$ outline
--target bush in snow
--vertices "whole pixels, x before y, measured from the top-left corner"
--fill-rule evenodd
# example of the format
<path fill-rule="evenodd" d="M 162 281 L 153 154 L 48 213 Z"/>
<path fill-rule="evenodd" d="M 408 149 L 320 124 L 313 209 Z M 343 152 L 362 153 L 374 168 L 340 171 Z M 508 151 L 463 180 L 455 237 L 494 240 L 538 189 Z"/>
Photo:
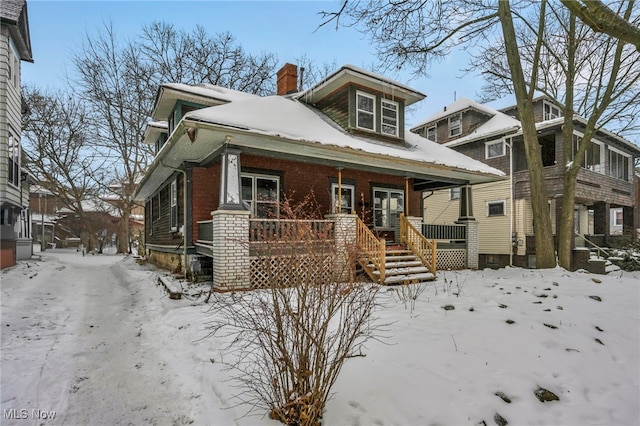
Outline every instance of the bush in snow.
<path fill-rule="evenodd" d="M 353 269 L 356 252 L 351 247 L 339 253 L 332 241 L 333 229 L 319 230 L 318 226 L 298 219 L 309 219 L 307 201 L 294 209 L 288 202 L 280 209 L 280 217 L 298 220 L 275 232 L 260 251 L 259 258 L 263 265 L 263 273 L 267 275 L 265 288 L 245 292 L 223 293 L 215 294 L 212 309 L 212 334 L 230 338 L 226 357 L 228 365 L 240 374 L 234 375 L 240 388 L 237 397 L 250 406 L 249 410 L 268 412 L 270 417 L 288 425 L 318 425 L 332 388 L 345 361 L 350 357 L 361 354 L 361 346 L 367 339 L 375 336 L 376 326 L 372 317 L 376 304 L 377 286 L 355 283 Z"/>

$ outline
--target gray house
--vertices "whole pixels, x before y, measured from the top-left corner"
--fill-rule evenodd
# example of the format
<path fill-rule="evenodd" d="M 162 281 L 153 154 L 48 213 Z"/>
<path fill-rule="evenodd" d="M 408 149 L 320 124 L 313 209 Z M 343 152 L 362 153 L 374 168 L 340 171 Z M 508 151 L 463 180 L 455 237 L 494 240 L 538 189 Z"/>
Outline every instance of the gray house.
<path fill-rule="evenodd" d="M 32 252 L 29 205 L 29 175 L 21 168 L 21 115 L 26 110 L 21 93 L 21 61 L 33 62 L 27 12 L 26 0 L 1 0 L 0 5 L 0 32 L 2 36 L 0 44 L 0 164 L 0 267 L 12 266 L 17 259 L 29 258 Z"/>

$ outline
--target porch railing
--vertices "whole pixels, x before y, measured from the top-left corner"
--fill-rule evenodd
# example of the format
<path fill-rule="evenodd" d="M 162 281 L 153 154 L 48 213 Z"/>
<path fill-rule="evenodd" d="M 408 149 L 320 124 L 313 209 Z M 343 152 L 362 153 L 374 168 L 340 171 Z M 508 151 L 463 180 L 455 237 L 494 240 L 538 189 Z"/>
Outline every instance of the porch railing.
<path fill-rule="evenodd" d="M 428 224 L 422 223 L 422 234 L 428 239 L 455 241 L 462 241 L 466 240 L 466 225 L 444 225 Z"/>
<path fill-rule="evenodd" d="M 599 246 L 588 239 L 582 235 L 576 232 L 575 231 L 575 235 L 584 241 L 590 248 L 595 249 L 597 254 L 598 258 L 605 257 L 603 258 L 607 258 L 611 255 L 610 254 L 607 249 L 604 248 Z M 600 255 L 602 254 L 603 252 L 605 256 Z"/>
<path fill-rule="evenodd" d="M 426 267 L 428 267 L 432 274 L 436 274 L 437 260 L 437 241 L 434 239 L 429 240 L 410 223 L 404 215 L 400 215 L 400 226 L 401 242 L 407 245 L 407 246 L 414 254 L 418 256 Z"/>
<path fill-rule="evenodd" d="M 359 263 L 374 282 L 384 283 L 386 276 L 385 269 L 386 255 L 385 257 L 386 244 L 385 239 L 378 239 L 359 217 L 356 220 L 356 244 L 359 251 L 364 257 L 358 259 Z M 374 273 L 375 269 L 379 272 L 378 276 Z"/>
<path fill-rule="evenodd" d="M 327 241 L 334 240 L 335 232 L 334 220 L 304 220 L 282 219 L 250 219 L 249 228 L 249 242 L 288 241 Z"/>

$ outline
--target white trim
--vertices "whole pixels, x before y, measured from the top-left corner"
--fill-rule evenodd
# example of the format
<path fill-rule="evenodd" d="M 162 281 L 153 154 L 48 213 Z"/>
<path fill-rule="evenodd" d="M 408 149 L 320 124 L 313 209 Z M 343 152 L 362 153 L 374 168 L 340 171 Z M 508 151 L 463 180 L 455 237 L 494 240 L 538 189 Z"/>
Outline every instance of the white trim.
<path fill-rule="evenodd" d="M 342 213 L 342 209 L 349 208 L 348 214 L 351 214 L 355 209 L 355 185 L 347 184 L 342 183 L 340 186 L 342 191 L 347 190 L 351 190 L 351 195 L 350 206 L 344 207 L 341 202 L 339 207 L 340 213 Z M 335 211 L 338 206 L 335 197 L 337 195 L 338 187 L 339 187 L 338 183 L 331 183 L 331 205 L 335 207 L 331 210 L 335 212 Z"/>
<path fill-rule="evenodd" d="M 279 196 L 280 192 L 280 176 L 276 174 L 254 173 L 241 173 L 241 182 L 240 195 L 243 203 L 249 204 L 252 216 L 258 218 L 258 204 L 270 204 L 275 205 L 276 217 L 279 217 L 279 206 L 280 200 Z M 276 181 L 276 191 L 275 200 L 258 200 L 257 193 L 257 179 Z M 251 199 L 245 199 L 242 193 L 242 179 L 244 178 L 251 179 Z M 272 216 L 271 219 L 275 219 Z"/>
<path fill-rule="evenodd" d="M 376 130 L 376 96 L 360 91 L 356 91 L 356 106 L 355 104 L 356 115 L 355 119 L 356 123 L 356 127 L 363 130 L 375 132 Z M 372 128 L 360 126 L 359 119 L 359 114 L 361 111 L 366 114 L 372 114 Z M 359 108 L 358 97 L 360 96 L 371 99 L 373 104 L 372 105 L 373 111 L 362 110 Z"/>
<path fill-rule="evenodd" d="M 489 159 L 502 157 L 506 155 L 506 151 L 504 139 L 503 139 L 495 141 L 485 142 L 485 159 Z M 490 156 L 489 153 L 489 147 L 500 144 L 502 148 L 502 150 L 501 154 L 497 155 Z"/>
<path fill-rule="evenodd" d="M 489 217 L 496 217 L 505 216 L 507 213 L 506 204 L 506 200 L 502 199 L 503 200 L 497 200 L 487 201 L 486 204 L 486 216 Z M 503 208 L 503 213 L 501 214 L 490 214 L 489 207 L 491 205 L 499 205 L 497 204 L 501 204 Z"/>
<path fill-rule="evenodd" d="M 381 125 L 381 133 L 387 135 L 398 137 L 399 133 L 400 115 L 400 106 L 398 102 L 397 102 L 382 98 L 381 101 L 381 119 L 380 117 Z M 395 107 L 395 125 L 385 124 L 385 114 L 384 116 L 385 107 L 385 103 Z M 389 133 L 384 131 L 385 125 L 392 127 L 395 129 L 394 133 Z M 388 106 L 386 109 L 391 110 Z"/>
<path fill-rule="evenodd" d="M 461 112 L 456 114 L 449 117 L 448 118 L 449 135 L 450 137 L 457 136 L 462 134 L 462 116 Z M 452 119 L 457 119 L 458 123 L 458 132 L 454 134 L 453 129 L 451 123 Z"/>
<path fill-rule="evenodd" d="M 170 207 L 169 211 L 170 227 L 171 231 L 176 231 L 178 226 L 178 215 L 177 192 L 177 177 L 170 182 L 169 201 Z M 174 215 L 174 208 L 175 210 L 175 218 Z"/>
<path fill-rule="evenodd" d="M 543 121 L 553 120 L 554 119 L 562 117 L 561 108 L 545 99 L 544 101 L 543 99 Z M 545 110 L 546 105 L 547 106 L 548 106 L 551 111 L 548 116 Z M 553 114 L 553 110 L 557 110 L 557 114 Z"/>

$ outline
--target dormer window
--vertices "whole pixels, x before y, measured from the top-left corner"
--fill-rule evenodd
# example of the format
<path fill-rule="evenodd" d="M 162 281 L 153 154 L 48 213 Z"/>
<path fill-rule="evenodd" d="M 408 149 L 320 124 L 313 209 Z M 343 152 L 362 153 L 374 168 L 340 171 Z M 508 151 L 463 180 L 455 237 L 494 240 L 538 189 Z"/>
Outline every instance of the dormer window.
<path fill-rule="evenodd" d="M 390 135 L 396 137 L 398 136 L 398 114 L 399 108 L 398 103 L 391 101 L 383 99 L 381 104 L 382 106 L 382 128 L 381 126 L 382 133 Z"/>
<path fill-rule="evenodd" d="M 461 134 L 461 114 L 456 114 L 456 115 L 449 117 L 449 136 L 451 137 L 456 136 Z"/>
<path fill-rule="evenodd" d="M 357 122 L 356 124 L 358 128 L 375 131 L 375 97 L 371 95 L 366 94 L 362 92 L 357 92 L 356 96 L 357 102 Z"/>
<path fill-rule="evenodd" d="M 426 134 L 426 138 L 429 140 L 436 142 L 437 142 L 437 130 L 436 126 L 432 126 L 432 127 L 427 128 Z"/>
<path fill-rule="evenodd" d="M 550 120 L 555 119 L 561 116 L 560 111 L 560 110 L 557 106 L 550 103 L 546 101 L 543 102 L 544 114 L 544 120 Z"/>

